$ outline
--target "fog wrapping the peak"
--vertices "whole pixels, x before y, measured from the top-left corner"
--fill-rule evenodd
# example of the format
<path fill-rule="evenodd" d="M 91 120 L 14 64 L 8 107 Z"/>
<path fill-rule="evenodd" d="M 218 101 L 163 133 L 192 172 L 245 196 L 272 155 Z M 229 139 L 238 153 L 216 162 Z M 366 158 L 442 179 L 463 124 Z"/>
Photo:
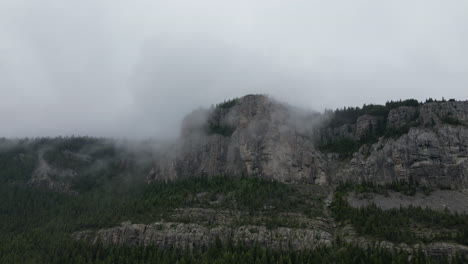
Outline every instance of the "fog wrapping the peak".
<path fill-rule="evenodd" d="M 189 1 L 127 1 L 95 0 L 67 1 L 1 0 L 0 6 L 0 137 L 75 135 L 139 138 L 154 137 L 165 138 L 177 136 L 184 116 L 195 109 L 252 93 L 268 94 L 280 101 L 304 108 L 318 110 L 408 98 L 423 100 L 427 97 L 468 99 L 468 1 L 441 1 L 427 0 L 382 2 L 369 0 L 345 1 L 246 1 L 219 1 L 211 0 Z"/>

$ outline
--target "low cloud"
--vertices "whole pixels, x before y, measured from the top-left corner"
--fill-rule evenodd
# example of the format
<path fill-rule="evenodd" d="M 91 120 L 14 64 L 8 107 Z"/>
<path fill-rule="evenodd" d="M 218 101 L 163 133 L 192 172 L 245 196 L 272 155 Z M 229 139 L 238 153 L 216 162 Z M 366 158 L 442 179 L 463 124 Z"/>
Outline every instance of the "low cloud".
<path fill-rule="evenodd" d="M 429 97 L 467 99 L 468 71 L 468 1 L 395 1 L 384 3 L 366 0 L 349 1 L 244 1 L 222 2 L 211 0 L 193 1 L 61 1 L 5 0 L 0 3 L 0 119 L 2 126 L 0 137 L 79 135 L 136 138 L 177 138 L 183 117 L 192 110 L 251 93 L 269 94 L 281 101 L 312 110 L 376 103 L 403 98 L 415 98 L 422 100 Z"/>

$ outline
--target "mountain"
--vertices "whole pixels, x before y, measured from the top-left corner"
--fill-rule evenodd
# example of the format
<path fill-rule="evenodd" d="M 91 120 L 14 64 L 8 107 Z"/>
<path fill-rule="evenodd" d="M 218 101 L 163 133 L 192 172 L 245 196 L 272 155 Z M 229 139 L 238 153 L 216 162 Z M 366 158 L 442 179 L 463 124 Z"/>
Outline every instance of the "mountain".
<path fill-rule="evenodd" d="M 263 95 L 250 95 L 223 103 L 209 110 L 194 112 L 186 117 L 179 142 L 175 146 L 170 159 L 158 161 L 150 176 L 150 180 L 173 179 L 184 177 L 225 175 L 261 177 L 286 182 L 296 182 L 322 184 L 336 184 L 343 181 L 367 181 L 381 184 L 399 181 L 413 182 L 433 187 L 467 188 L 468 184 L 468 102 L 432 102 L 421 104 L 413 100 L 390 102 L 385 106 L 369 105 L 359 109 L 352 108 L 325 114 L 306 112 L 280 103 Z"/>
<path fill-rule="evenodd" d="M 51 138 L 12 140 L 4 139 L 0 140 L 3 164 L 0 168 L 6 180 L 17 173 L 22 174 L 15 178 L 27 179 L 30 185 L 41 185 L 57 191 L 67 191 L 76 179 L 87 178 L 91 181 L 97 169 L 113 175 L 122 174 L 143 178 L 149 181 L 170 180 L 192 177 L 211 177 L 218 176 L 241 177 L 257 177 L 279 181 L 334 186 L 342 182 L 370 182 L 382 184 L 404 181 L 435 188 L 448 188 L 460 190 L 468 186 L 468 101 L 445 101 L 421 103 L 414 100 L 390 102 L 385 105 L 368 105 L 361 108 L 347 108 L 319 113 L 299 109 L 279 102 L 265 95 L 248 95 L 212 107 L 195 111 L 185 117 L 178 140 L 172 143 L 150 142 L 125 142 L 117 140 L 86 138 Z"/>
<path fill-rule="evenodd" d="M 264 95 L 248 95 L 192 112 L 184 119 L 179 137 L 175 142 L 134 141 L 84 137 L 20 139 L 0 139 L 0 263 L 130 263 L 137 260 L 143 263 L 209 263 L 214 262 L 315 263 L 467 263 L 468 252 L 468 101 L 448 100 L 419 102 L 415 100 L 391 101 L 383 105 L 366 105 L 316 113 L 291 106 Z"/>
<path fill-rule="evenodd" d="M 306 123 L 314 124 L 318 116 L 302 113 L 262 95 L 247 95 L 247 96 L 220 104 L 209 110 L 193 112 L 184 119 L 180 140 L 175 146 L 172 155 L 173 159 L 167 160 L 157 163 L 151 176 L 150 180 L 167 179 L 173 179 L 182 177 L 227 175 L 234 176 L 249 176 L 268 178 L 284 182 L 288 181 L 322 184 L 326 183 L 325 175 L 326 163 L 324 158 L 306 134 L 298 134 L 307 127 L 298 128 Z"/>

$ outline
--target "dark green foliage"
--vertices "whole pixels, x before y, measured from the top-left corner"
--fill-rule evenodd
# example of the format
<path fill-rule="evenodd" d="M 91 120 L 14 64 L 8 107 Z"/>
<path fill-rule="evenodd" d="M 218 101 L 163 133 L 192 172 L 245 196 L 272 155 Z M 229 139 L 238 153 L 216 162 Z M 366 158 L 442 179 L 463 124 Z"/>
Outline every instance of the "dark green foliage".
<path fill-rule="evenodd" d="M 332 205 L 332 210 L 334 218 L 338 221 L 351 223 L 359 234 L 365 236 L 370 236 L 395 242 L 404 242 L 409 244 L 413 244 L 419 242 L 442 241 L 454 241 L 458 243 L 468 245 L 468 216 L 465 214 L 461 215 L 456 213 L 442 212 L 416 207 L 401 208 L 397 209 L 383 210 L 374 205 L 361 208 L 352 208 L 346 200 L 346 196 L 349 191 L 354 190 L 361 192 L 370 190 L 374 190 L 379 187 L 370 185 L 359 187 L 349 184 L 342 184 L 336 189 L 335 198 Z M 418 228 L 426 228 L 438 230 L 450 230 L 448 231 L 443 231 L 429 237 L 418 235 L 414 230 Z M 411 187 L 405 185 L 395 184 L 393 188 L 406 190 Z"/>
<path fill-rule="evenodd" d="M 4 139 L 0 141 L 0 182 L 17 181 L 25 181 L 29 179 L 33 171 L 38 165 L 39 156 L 41 156 L 50 164 L 58 168 L 67 168 L 79 171 L 89 164 L 68 158 L 64 154 L 65 151 L 80 152 L 87 149 L 95 149 L 95 151 L 87 151 L 91 158 L 98 159 L 112 158 L 116 156 L 114 144 L 110 141 L 102 139 L 85 137 L 76 137 L 64 138 L 60 137 L 58 138 L 43 138 L 15 140 L 8 140 Z"/>
<path fill-rule="evenodd" d="M 275 216 L 282 212 L 297 212 L 312 216 L 321 216 L 322 205 L 320 201 L 323 197 L 317 195 L 317 189 L 303 190 L 299 187 L 261 179 L 218 177 L 220 178 L 186 179 L 168 183 L 159 182 L 151 184 L 136 182 L 122 184 L 124 179 L 114 178 L 105 185 L 77 195 L 66 195 L 15 184 L 0 184 L 0 263 L 63 263 L 63 258 L 88 258 L 97 254 L 95 247 L 73 243 L 70 236 L 74 232 L 89 229 L 97 229 L 115 226 L 127 220 L 137 223 L 152 223 L 164 219 L 171 220 L 171 216 L 175 209 L 192 207 L 205 208 L 219 208 L 225 210 L 238 210 L 246 214 L 238 224 L 251 224 L 261 218 L 270 219 L 269 227 L 286 226 L 291 224 L 279 218 L 275 221 Z M 127 254 L 138 254 L 141 249 L 126 248 L 124 253 L 116 253 L 123 247 L 116 247 L 100 253 L 107 254 L 109 258 L 120 257 L 128 258 Z M 310 204 L 310 197 L 317 197 L 316 206 Z"/>
<path fill-rule="evenodd" d="M 408 106 L 417 107 L 421 104 L 417 100 L 412 99 L 401 101 L 390 101 L 384 105 L 365 105 L 361 108 L 357 107 L 352 107 L 335 110 L 332 114 L 333 116 L 327 125 L 328 126 L 334 128 L 340 127 L 347 124 L 355 124 L 360 116 L 367 115 L 371 115 L 377 117 L 378 121 L 375 127 L 370 126 L 370 131 L 359 140 L 354 140 L 347 138 L 343 138 L 330 142 L 319 142 L 319 148 L 321 151 L 338 153 L 342 159 L 345 159 L 351 157 L 353 153 L 357 152 L 363 145 L 376 143 L 380 137 L 391 138 L 398 138 L 407 133 L 411 127 L 418 125 L 416 121 L 419 115 L 419 111 L 411 120 L 409 120 L 407 125 L 397 128 L 387 126 L 387 118 L 390 110 L 403 106 Z"/>
<path fill-rule="evenodd" d="M 357 152 L 361 146 L 360 143 L 351 139 L 344 138 L 337 141 L 326 144 L 323 144 L 319 146 L 319 150 L 323 152 L 331 152 L 340 154 L 340 158 L 344 159 L 349 158 L 351 157 L 353 153 Z"/>
<path fill-rule="evenodd" d="M 228 125 L 225 125 L 214 122 L 209 122 L 208 124 L 208 128 L 207 130 L 208 134 L 218 134 L 226 137 L 230 137 L 234 132 L 236 129 L 236 127 Z"/>
<path fill-rule="evenodd" d="M 361 108 L 357 107 L 346 107 L 342 109 L 338 109 L 334 111 L 333 116 L 329 123 L 329 127 L 339 127 L 346 124 L 355 124 L 358 118 L 363 115 L 370 115 L 386 117 L 388 114 L 389 109 L 384 106 L 380 105 L 376 105 L 370 104 L 372 105 L 365 105 Z"/>
<path fill-rule="evenodd" d="M 239 100 L 238 98 L 234 98 L 234 99 L 229 100 L 219 104 L 215 106 L 216 108 L 227 109 L 231 108 L 237 104 Z"/>
<path fill-rule="evenodd" d="M 149 169 L 150 163 L 137 159 L 134 154 L 119 146 L 117 141 L 100 138 L 82 137 L 60 137 L 56 138 L 43 138 L 14 140 L 0 139 L 0 183 L 6 183 L 25 184 L 31 177 L 35 169 L 39 167 L 41 160 L 44 160 L 49 166 L 59 170 L 72 170 L 77 173 L 77 177 L 70 177 L 58 179 L 54 178 L 58 175 L 48 175 L 54 180 L 70 184 L 73 191 L 85 192 L 97 187 L 102 186 L 114 178 L 124 177 L 133 181 L 143 181 Z M 140 146 L 141 156 L 151 157 L 152 152 Z"/>
<path fill-rule="evenodd" d="M 390 101 L 383 105 L 376 105 L 372 104 L 368 105 L 363 105 L 363 108 L 355 107 L 346 107 L 342 109 L 338 109 L 333 112 L 333 117 L 328 125 L 331 127 L 339 127 L 345 124 L 354 124 L 360 116 L 365 115 L 369 115 L 378 116 L 385 120 L 390 110 L 397 108 L 401 106 L 412 106 L 417 107 L 421 104 L 417 100 L 413 99 L 406 99 L 408 100 Z"/>
<path fill-rule="evenodd" d="M 37 157 L 33 155 L 23 155 L 23 151 L 21 147 L 14 147 L 16 148 L 0 153 L 0 185 L 2 182 L 15 181 L 25 181 L 29 179 L 36 165 Z"/>
<path fill-rule="evenodd" d="M 357 152 L 362 146 L 367 144 L 370 145 L 378 142 L 378 136 L 373 134 L 365 136 L 360 140 L 356 141 L 351 139 L 345 138 L 332 142 L 325 144 L 319 145 L 319 150 L 323 152 L 329 152 L 338 153 L 341 159 L 347 159 L 352 157 L 353 153 Z"/>
<path fill-rule="evenodd" d="M 73 232 L 114 226 L 125 220 L 130 220 L 137 223 L 149 223 L 164 219 L 176 208 L 192 207 L 232 209 L 248 212 L 247 216 L 263 214 L 267 220 L 258 223 L 273 228 L 287 224 L 277 217 L 281 212 L 295 212 L 320 216 L 321 202 L 315 209 L 309 199 L 322 199 L 324 194 L 317 195 L 320 189 L 284 184 L 261 179 L 220 178 L 186 179 L 168 183 L 156 183 L 148 185 L 138 183 L 122 185 L 122 179 L 115 178 L 104 186 L 73 196 L 29 188 L 19 185 L 0 185 L 0 263 L 361 263 L 408 263 L 408 254 L 400 252 L 393 252 L 375 248 L 363 249 L 340 243 L 328 248 L 322 248 L 312 251 L 281 251 L 265 249 L 255 245 L 240 244 L 235 246 L 231 243 L 224 244 L 217 240 L 208 248 L 191 251 L 170 248 L 160 249 L 154 246 L 111 246 L 93 245 L 75 241 L 70 237 Z M 428 263 L 432 262 L 422 254 L 412 258 L 413 263 Z M 434 217 L 430 219 L 438 225 L 447 219 Z M 458 218 L 448 223 L 449 227 L 460 225 Z M 252 224 L 245 217 L 241 224 Z M 352 219 L 362 219 L 351 214 Z M 368 212 L 360 212 L 364 215 L 372 215 Z M 462 233 L 460 239 L 467 238 Z M 335 202 L 332 208 L 338 208 Z M 377 231 L 370 229 L 370 234 Z"/>
<path fill-rule="evenodd" d="M 425 103 L 434 103 L 434 102 L 436 103 L 443 102 L 441 103 L 446 102 L 448 101 L 443 97 L 441 97 L 443 98 L 439 100 L 437 99 L 429 98 L 425 100 Z M 454 102 L 457 100 L 453 99 L 449 99 L 449 102 Z"/>
<path fill-rule="evenodd" d="M 389 264 L 412 263 L 416 264 L 429 263 L 447 263 L 446 259 L 435 260 L 428 258 L 421 252 L 409 258 L 407 253 L 398 251 L 391 252 L 383 249 L 373 248 L 363 249 L 349 244 L 337 244 L 329 248 L 319 248 L 315 250 L 291 251 L 284 251 L 267 249 L 256 245 L 232 244 L 224 246 L 215 242 L 206 249 L 197 249 L 193 250 L 170 248 L 161 249 L 155 246 L 106 246 L 98 245 L 94 246 L 83 243 L 64 241 L 59 250 L 54 251 L 47 255 L 34 255 L 9 252 L 5 255 L 0 255 L 1 263 L 44 263 L 57 264 L 68 263 L 72 264 L 91 263 L 100 264 L 155 263 L 169 264 L 178 263 L 230 263 L 234 264 L 241 263 L 276 263 L 280 264 L 301 263 L 339 264 L 370 263 Z M 452 264 L 465 263 L 466 259 L 460 256 L 452 258 Z M 45 249 L 54 249 L 50 246 L 39 247 Z"/>
<path fill-rule="evenodd" d="M 116 158 L 118 150 L 116 149 L 115 142 L 103 139 L 80 137 L 73 138 L 55 139 L 47 144 L 44 144 L 44 159 L 50 164 L 56 167 L 78 170 L 82 169 L 89 165 L 88 162 L 70 158 L 65 155 L 65 151 L 70 151 L 76 153 L 85 152 L 90 158 L 103 160 Z"/>
<path fill-rule="evenodd" d="M 408 125 L 404 125 L 406 126 L 403 126 L 396 128 L 395 127 L 387 128 L 384 133 L 384 137 L 389 138 L 394 138 L 396 139 L 409 132 L 410 128 L 410 126 Z"/>
<path fill-rule="evenodd" d="M 213 134 L 217 134 L 221 135 L 225 137 L 229 137 L 233 134 L 236 129 L 236 127 L 232 125 L 225 122 L 224 117 L 226 113 L 231 108 L 237 104 L 238 100 L 236 97 L 236 99 L 228 100 L 221 104 L 215 106 L 216 109 L 211 113 L 208 119 L 207 123 L 205 127 L 205 132 L 210 135 Z"/>
<path fill-rule="evenodd" d="M 385 106 L 389 109 L 392 109 L 397 108 L 403 106 L 408 106 L 417 107 L 421 105 L 422 103 L 415 99 L 406 99 L 408 100 L 391 101 L 387 102 Z"/>
<path fill-rule="evenodd" d="M 154 183 L 144 188 L 141 200 L 150 208 L 164 210 L 187 207 L 210 208 L 219 208 L 243 211 L 265 215 L 273 216 L 281 212 L 298 212 L 313 216 L 320 216 L 322 204 L 320 199 L 324 198 L 318 194 L 315 188 L 311 189 L 308 192 L 300 191 L 292 185 L 287 185 L 273 181 L 256 178 L 238 178 L 216 177 L 215 178 L 185 179 L 166 184 L 160 183 Z M 315 205 L 310 203 L 310 199 L 314 199 Z M 275 208 L 273 210 L 264 208 Z M 248 223 L 252 219 L 247 219 Z"/>

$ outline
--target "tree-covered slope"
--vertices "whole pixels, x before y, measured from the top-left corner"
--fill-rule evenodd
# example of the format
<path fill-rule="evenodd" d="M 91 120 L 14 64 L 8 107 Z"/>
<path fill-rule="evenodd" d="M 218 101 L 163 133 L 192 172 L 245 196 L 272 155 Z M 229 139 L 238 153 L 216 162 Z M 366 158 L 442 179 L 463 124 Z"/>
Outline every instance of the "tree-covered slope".
<path fill-rule="evenodd" d="M 354 263 L 363 261 L 367 263 L 437 263 L 447 260 L 450 254 L 456 254 L 449 258 L 463 263 L 463 251 L 444 252 L 433 255 L 430 247 L 408 251 L 414 243 L 451 242 L 466 244 L 467 216 L 411 208 L 385 212 L 374 207 L 355 209 L 348 206 L 342 197 L 352 187 L 346 186 L 338 188 L 329 210 L 326 203 L 328 189 L 315 185 L 286 184 L 263 179 L 245 178 L 216 177 L 210 178 L 177 180 L 169 183 L 158 182 L 150 184 L 133 182 L 122 185 L 121 179 L 116 178 L 105 185 L 75 194 L 61 193 L 14 184 L 1 184 L 0 189 L 0 263 L 175 263 L 237 263 L 241 261 L 268 263 Z M 139 234 L 131 233 L 133 225 L 127 221 L 140 224 L 167 223 L 158 225 L 168 229 L 156 230 L 170 239 L 173 231 L 180 227 L 187 228 L 185 232 L 195 232 L 203 228 L 210 230 L 244 230 L 248 238 L 240 241 L 238 237 L 222 236 L 214 237 L 205 244 L 192 243 L 193 248 L 182 245 L 184 237 L 182 233 L 175 234 L 174 244 L 144 243 Z M 396 243 L 394 250 L 370 245 L 355 244 L 349 236 L 342 236 L 341 228 L 350 224 L 358 234 L 353 238 L 366 237 L 371 241 L 386 240 Z M 267 242 L 261 239 L 264 234 L 282 234 L 282 229 L 289 234 L 297 232 L 302 235 L 278 248 L 273 241 Z M 446 236 L 421 238 L 414 234 L 413 224 L 438 231 Z M 321 237 L 308 240 L 302 236 L 311 230 Z M 75 239 L 84 231 L 91 236 L 86 239 Z M 296 240 L 314 243 L 309 245 L 297 244 Z M 407 247 L 396 246 L 401 242 L 408 243 Z M 116 232 L 118 225 L 123 232 Z M 195 233 L 187 234 L 196 238 Z M 93 237 L 100 238 L 93 242 Z M 106 230 L 113 230 L 110 234 Z"/>

